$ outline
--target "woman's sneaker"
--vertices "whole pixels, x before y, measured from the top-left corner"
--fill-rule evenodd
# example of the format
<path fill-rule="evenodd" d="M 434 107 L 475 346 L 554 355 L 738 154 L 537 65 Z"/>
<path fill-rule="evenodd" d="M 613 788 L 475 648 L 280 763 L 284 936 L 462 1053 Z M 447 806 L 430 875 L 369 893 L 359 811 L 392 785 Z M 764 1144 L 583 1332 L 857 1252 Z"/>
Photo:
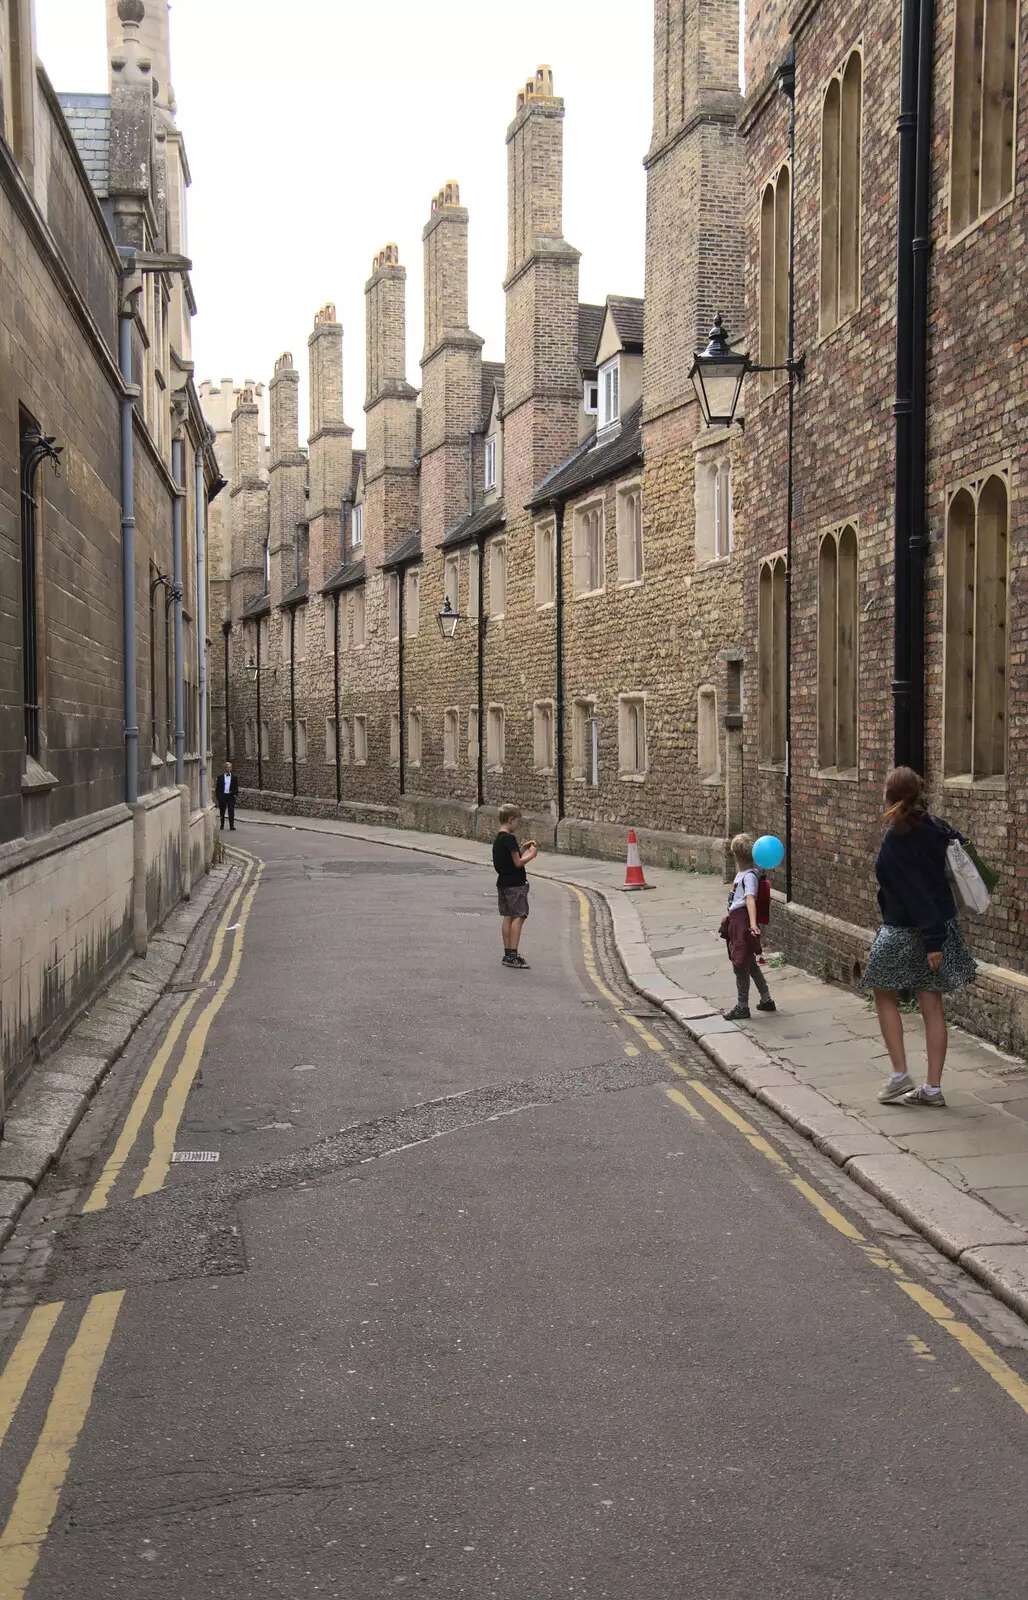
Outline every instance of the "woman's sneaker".
<path fill-rule="evenodd" d="M 899 1077 L 894 1076 L 889 1079 L 879 1093 L 878 1098 L 881 1103 L 886 1104 L 900 1100 L 909 1092 L 915 1089 L 915 1084 L 907 1072 Z"/>
<path fill-rule="evenodd" d="M 945 1107 L 946 1103 L 941 1089 L 932 1092 L 926 1085 L 913 1087 L 906 1093 L 902 1095 L 902 1103 L 906 1105 L 915 1106 Z"/>

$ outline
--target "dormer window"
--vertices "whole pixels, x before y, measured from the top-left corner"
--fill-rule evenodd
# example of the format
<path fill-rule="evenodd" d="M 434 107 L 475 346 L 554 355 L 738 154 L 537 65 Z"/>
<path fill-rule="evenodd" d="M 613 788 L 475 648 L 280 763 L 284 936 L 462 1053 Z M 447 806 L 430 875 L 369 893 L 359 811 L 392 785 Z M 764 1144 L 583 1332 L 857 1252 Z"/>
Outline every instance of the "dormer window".
<path fill-rule="evenodd" d="M 497 441 L 495 435 L 490 435 L 485 442 L 484 475 L 484 485 L 486 490 L 496 489 L 497 483 Z"/>
<path fill-rule="evenodd" d="M 599 427 L 604 428 L 618 421 L 620 416 L 620 358 L 616 357 L 599 370 Z"/>
<path fill-rule="evenodd" d="M 355 504 L 353 508 L 351 544 L 354 548 L 362 546 L 364 537 L 363 524 L 363 515 L 364 509 L 363 504 Z"/>
<path fill-rule="evenodd" d="M 586 380 L 584 384 L 584 392 L 583 405 L 586 415 L 597 415 L 599 407 L 599 383 L 595 380 Z"/>

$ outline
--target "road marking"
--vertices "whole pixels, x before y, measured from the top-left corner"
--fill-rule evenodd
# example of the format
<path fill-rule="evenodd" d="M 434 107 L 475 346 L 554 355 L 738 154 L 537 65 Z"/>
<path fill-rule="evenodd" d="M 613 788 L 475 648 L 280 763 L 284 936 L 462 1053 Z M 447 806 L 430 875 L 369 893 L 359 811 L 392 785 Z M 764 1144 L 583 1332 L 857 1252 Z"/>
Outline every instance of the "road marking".
<path fill-rule="evenodd" d="M 934 1363 L 937 1359 L 926 1342 L 916 1335 L 909 1333 L 906 1337 L 907 1345 L 915 1358 L 922 1361 Z"/>
<path fill-rule="evenodd" d="M 170 1083 L 161 1114 L 154 1128 L 151 1157 L 134 1197 L 139 1198 L 158 1192 L 163 1186 L 169 1172 L 177 1134 L 190 1089 L 200 1065 L 210 1028 L 235 982 L 241 965 L 246 927 L 263 870 L 263 863 L 258 862 L 256 872 L 243 901 L 231 957 L 224 976 L 214 995 L 196 1021 L 188 1037 L 181 1061 Z"/>
<path fill-rule="evenodd" d="M 703 1115 L 687 1098 L 681 1091 L 669 1087 L 665 1089 L 666 1096 L 687 1113 L 693 1120 L 704 1121 Z"/>
<path fill-rule="evenodd" d="M 135 1097 L 113 1150 L 83 1208 L 83 1214 L 106 1208 L 111 1190 L 127 1163 L 165 1071 L 187 1021 L 200 996 L 197 990 L 185 1000 L 173 1019 L 163 1042 L 152 1062 Z M 220 962 L 226 936 L 253 868 L 250 863 L 242 881 L 233 894 L 221 920 L 201 982 L 209 981 Z"/>
<path fill-rule="evenodd" d="M 790 1179 L 791 1184 L 819 1213 L 833 1228 L 852 1242 L 863 1242 L 865 1236 L 823 1196 L 806 1181 L 794 1175 Z"/>
<path fill-rule="evenodd" d="M 63 1307 L 63 1302 L 56 1302 L 34 1309 L 0 1377 L 0 1445 L 4 1440 L 37 1365 Z"/>
<path fill-rule="evenodd" d="M 579 913 L 584 965 L 591 981 L 601 994 L 615 1010 L 620 1018 L 632 1027 L 650 1050 L 656 1053 L 664 1053 L 664 1046 L 643 1024 L 640 1020 L 627 1012 L 622 1001 L 603 981 L 598 970 L 590 926 L 591 910 L 587 896 L 575 886 L 568 886 L 579 901 Z"/>
<path fill-rule="evenodd" d="M 27 1590 L 57 1507 L 74 1449 L 89 1410 L 94 1386 L 111 1340 L 124 1295 L 124 1290 L 94 1295 L 85 1311 L 75 1338 L 65 1358 L 36 1447 L 20 1482 L 12 1511 L 0 1539 L 0 1600 L 20 1600 Z"/>
<path fill-rule="evenodd" d="M 689 1079 L 689 1085 L 698 1094 L 738 1131 L 748 1136 L 757 1136 L 757 1130 L 728 1104 L 699 1080 Z"/>

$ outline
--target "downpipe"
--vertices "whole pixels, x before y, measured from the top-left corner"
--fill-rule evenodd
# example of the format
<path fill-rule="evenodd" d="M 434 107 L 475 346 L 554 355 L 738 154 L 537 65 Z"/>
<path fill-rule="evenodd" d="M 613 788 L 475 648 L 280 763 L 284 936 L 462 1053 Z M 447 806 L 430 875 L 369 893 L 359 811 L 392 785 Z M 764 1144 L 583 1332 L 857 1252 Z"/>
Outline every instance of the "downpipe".
<path fill-rule="evenodd" d="M 913 671 L 911 546 L 914 485 L 914 356 L 913 249 L 917 176 L 919 48 L 922 0 L 902 0 L 902 22 L 898 140 L 897 259 L 895 436 L 894 559 L 894 672 L 892 688 L 894 716 L 894 764 L 910 765 L 914 757 L 912 686 Z"/>
<path fill-rule="evenodd" d="M 555 645 L 556 663 L 555 750 L 557 785 L 557 820 L 554 832 L 554 850 L 558 847 L 559 826 L 566 814 L 566 776 L 564 638 L 564 575 L 563 542 L 565 515 L 565 502 L 561 500 L 555 503 Z"/>
<path fill-rule="evenodd" d="M 918 59 L 916 158 L 913 240 L 911 255 L 912 293 L 912 418 L 910 552 L 910 734 L 909 765 L 922 774 L 925 766 L 925 579 L 928 543 L 927 516 L 927 425 L 929 272 L 933 245 L 931 234 L 931 175 L 935 10 L 933 0 L 920 0 Z"/>
<path fill-rule="evenodd" d="M 206 584 L 206 516 L 204 476 L 204 446 L 196 452 L 194 477 L 195 491 L 196 574 L 197 596 L 197 661 L 199 772 L 199 802 L 201 811 L 206 811 L 209 801 L 207 758 L 208 730 L 207 679 L 207 607 Z"/>
<path fill-rule="evenodd" d="M 119 317 L 119 363 L 123 386 L 121 401 L 121 523 L 123 567 L 124 734 L 125 756 L 125 800 L 130 807 L 138 802 L 138 751 L 139 733 L 137 717 L 135 584 L 134 451 L 134 399 L 132 351 L 133 311 L 122 308 Z"/>
<path fill-rule="evenodd" d="M 172 474 L 174 485 L 174 497 L 172 506 L 173 559 L 172 582 L 172 595 L 174 626 L 174 690 L 175 722 L 174 737 L 176 786 L 183 786 L 184 780 L 185 729 L 184 722 L 183 602 L 183 510 L 185 491 L 183 478 L 184 442 L 180 437 L 172 441 Z"/>

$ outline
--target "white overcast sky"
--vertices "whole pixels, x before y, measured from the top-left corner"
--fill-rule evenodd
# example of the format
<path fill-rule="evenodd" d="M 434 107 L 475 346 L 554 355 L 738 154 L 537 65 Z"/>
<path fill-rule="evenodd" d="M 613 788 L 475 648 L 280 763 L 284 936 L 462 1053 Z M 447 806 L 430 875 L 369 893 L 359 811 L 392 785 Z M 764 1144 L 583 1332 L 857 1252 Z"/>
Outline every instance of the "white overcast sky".
<path fill-rule="evenodd" d="M 422 328 L 421 232 L 435 191 L 455 178 L 471 217 L 470 321 L 486 341 L 486 358 L 502 358 L 506 217 L 506 128 L 514 113 L 517 86 L 547 62 L 565 104 L 565 237 L 582 251 L 581 298 L 600 302 L 607 293 L 642 294 L 646 187 L 642 168 L 652 117 L 652 4 L 615 0 L 521 0 L 501 7 L 492 0 L 390 0 L 390 4 L 330 0 L 173 0 L 171 76 L 191 168 L 189 242 L 199 314 L 193 327 L 197 379 L 268 380 L 277 355 L 288 348 L 304 373 L 307 339 L 318 307 L 332 299 L 345 328 L 346 414 L 360 440 L 364 432 L 364 286 L 375 252 L 395 239 L 408 272 L 408 379 L 418 384 Z M 58 91 L 107 90 L 104 0 L 36 0 L 38 51 Z"/>

